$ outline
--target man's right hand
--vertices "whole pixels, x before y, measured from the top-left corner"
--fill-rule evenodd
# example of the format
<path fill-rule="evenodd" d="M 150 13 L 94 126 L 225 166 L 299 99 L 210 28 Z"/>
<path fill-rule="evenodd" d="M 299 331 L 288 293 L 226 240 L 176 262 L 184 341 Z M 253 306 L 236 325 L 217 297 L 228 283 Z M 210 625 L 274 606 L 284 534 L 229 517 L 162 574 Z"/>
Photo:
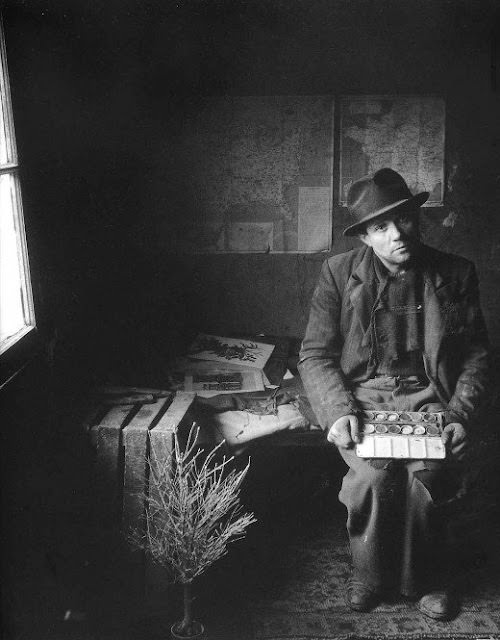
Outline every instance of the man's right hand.
<path fill-rule="evenodd" d="M 331 427 L 327 435 L 327 441 L 334 443 L 337 447 L 348 449 L 353 447 L 356 443 L 360 442 L 359 431 L 359 423 L 358 418 L 354 415 L 346 415 L 338 419 Z"/>

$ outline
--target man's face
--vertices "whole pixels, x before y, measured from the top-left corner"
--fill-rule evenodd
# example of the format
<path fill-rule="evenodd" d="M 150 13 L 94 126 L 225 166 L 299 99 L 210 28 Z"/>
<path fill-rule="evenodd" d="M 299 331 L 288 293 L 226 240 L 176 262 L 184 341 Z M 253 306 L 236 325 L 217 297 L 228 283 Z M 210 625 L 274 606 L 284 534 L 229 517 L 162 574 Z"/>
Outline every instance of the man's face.
<path fill-rule="evenodd" d="M 397 213 L 382 215 L 366 226 L 366 232 L 360 235 L 360 239 L 366 244 L 371 247 L 389 271 L 395 272 L 403 268 L 414 254 L 419 242 L 418 215 L 416 211 L 406 211 Z"/>

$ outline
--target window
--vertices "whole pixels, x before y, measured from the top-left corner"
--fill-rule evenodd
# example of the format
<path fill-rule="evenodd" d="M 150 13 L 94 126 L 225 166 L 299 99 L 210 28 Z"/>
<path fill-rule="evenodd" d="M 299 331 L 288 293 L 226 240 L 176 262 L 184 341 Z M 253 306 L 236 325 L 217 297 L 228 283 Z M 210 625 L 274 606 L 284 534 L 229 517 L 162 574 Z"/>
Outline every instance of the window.
<path fill-rule="evenodd" d="M 19 169 L 14 131 L 3 26 L 0 19 L 0 205 L 0 352 L 2 359 L 2 373 L 5 380 L 4 363 L 12 358 L 7 358 L 8 353 L 19 352 L 19 345 L 35 328 L 35 319 L 31 286 L 28 257 L 23 217 L 21 195 L 18 171 Z"/>

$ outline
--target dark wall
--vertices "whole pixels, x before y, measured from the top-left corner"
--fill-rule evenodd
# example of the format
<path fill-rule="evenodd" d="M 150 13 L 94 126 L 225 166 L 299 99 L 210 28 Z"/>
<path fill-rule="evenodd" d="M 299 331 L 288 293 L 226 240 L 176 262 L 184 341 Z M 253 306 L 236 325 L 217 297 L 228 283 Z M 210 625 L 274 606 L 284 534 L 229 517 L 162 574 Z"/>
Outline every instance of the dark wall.
<path fill-rule="evenodd" d="M 257 331 L 302 336 L 311 295 L 324 255 L 253 255 L 175 256 L 166 252 L 169 231 L 184 213 L 178 195 L 186 182 L 172 149 L 179 141 L 200 95 L 343 94 L 443 94 L 447 99 L 446 206 L 423 211 L 424 237 L 430 244 L 474 259 L 481 277 L 484 311 L 495 343 L 500 339 L 500 297 L 496 291 L 500 265 L 500 97 L 496 1 L 301 1 L 151 2 L 7 2 L 4 17 L 28 223 L 39 297 L 40 318 L 50 332 L 57 327 L 61 357 L 85 354 L 90 369 L 129 359 L 133 363 L 167 355 L 193 330 L 219 332 Z M 340 233 L 347 221 L 344 210 L 334 208 L 334 254 L 349 248 Z"/>

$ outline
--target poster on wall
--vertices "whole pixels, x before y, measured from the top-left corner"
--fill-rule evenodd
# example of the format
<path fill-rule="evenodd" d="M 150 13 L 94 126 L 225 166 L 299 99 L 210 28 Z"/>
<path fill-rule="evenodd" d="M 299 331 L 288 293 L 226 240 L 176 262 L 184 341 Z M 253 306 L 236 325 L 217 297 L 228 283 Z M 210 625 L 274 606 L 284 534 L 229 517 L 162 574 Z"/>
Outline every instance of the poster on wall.
<path fill-rule="evenodd" d="M 345 96 L 341 98 L 340 168 L 339 204 L 345 205 L 348 189 L 354 181 L 383 167 L 390 167 L 402 174 L 413 193 L 427 191 L 431 194 L 425 206 L 439 206 L 443 204 L 444 188 L 445 103 L 443 98 L 435 96 Z"/>
<path fill-rule="evenodd" d="M 280 253 L 295 252 L 308 253 L 330 250 L 332 237 L 333 114 L 333 96 L 254 96 L 236 97 L 226 96 L 201 98 L 186 118 L 187 124 L 180 140 L 183 174 L 189 177 L 182 197 L 177 226 L 176 249 L 197 253 Z"/>

